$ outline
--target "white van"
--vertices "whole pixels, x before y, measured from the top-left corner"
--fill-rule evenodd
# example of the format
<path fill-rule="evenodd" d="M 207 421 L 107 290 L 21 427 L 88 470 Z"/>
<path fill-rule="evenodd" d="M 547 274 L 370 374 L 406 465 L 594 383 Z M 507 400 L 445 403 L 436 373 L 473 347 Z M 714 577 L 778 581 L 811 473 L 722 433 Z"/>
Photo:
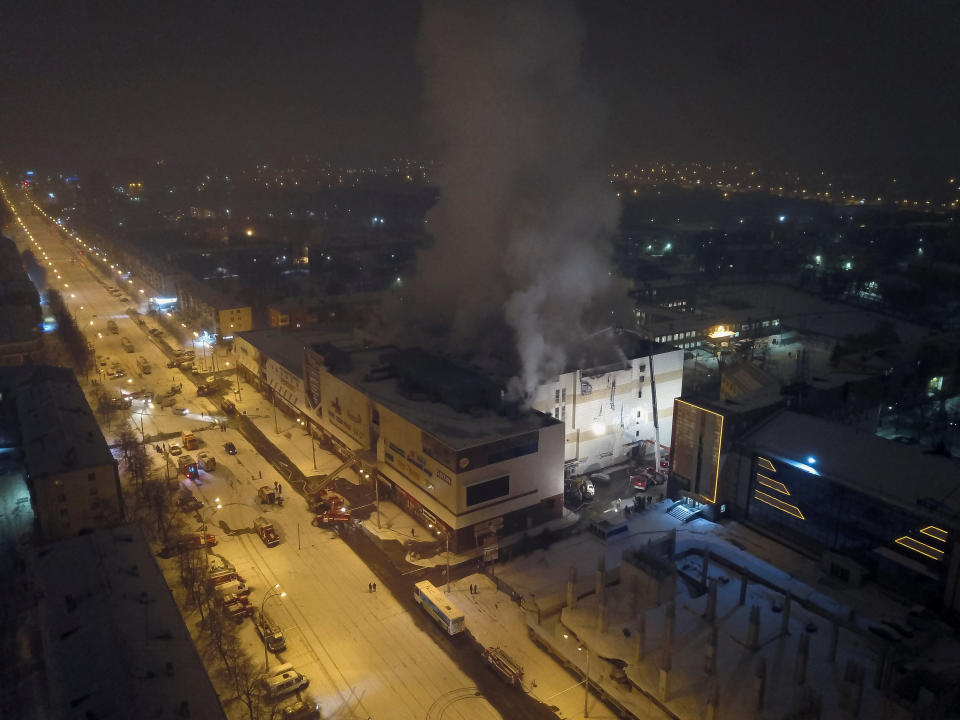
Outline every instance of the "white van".
<path fill-rule="evenodd" d="M 309 685 L 309 679 L 295 670 L 291 664 L 286 663 L 270 671 L 270 674 L 264 680 L 266 687 L 267 698 L 275 699 L 297 691 Z"/>
<path fill-rule="evenodd" d="M 240 596 L 249 594 L 250 591 L 244 583 L 236 580 L 232 580 L 214 586 L 214 589 L 217 594 L 222 597 L 228 595 L 236 595 Z"/>

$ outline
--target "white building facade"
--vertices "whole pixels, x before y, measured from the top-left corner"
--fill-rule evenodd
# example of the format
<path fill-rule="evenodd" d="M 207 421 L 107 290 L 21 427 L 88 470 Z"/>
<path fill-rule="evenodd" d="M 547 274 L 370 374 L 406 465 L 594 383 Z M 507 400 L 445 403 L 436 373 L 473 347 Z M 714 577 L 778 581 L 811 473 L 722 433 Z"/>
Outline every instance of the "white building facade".
<path fill-rule="evenodd" d="M 533 407 L 562 421 L 565 427 L 564 457 L 567 473 L 571 475 L 595 471 L 623 462 L 632 457 L 652 455 L 656 435 L 653 419 L 653 395 L 649 368 L 651 359 L 645 355 L 598 367 L 573 369 L 543 384 L 538 388 Z M 661 450 L 666 451 L 671 439 L 674 399 L 682 394 L 683 364 L 683 350 L 661 346 L 654 350 L 653 361 Z"/>

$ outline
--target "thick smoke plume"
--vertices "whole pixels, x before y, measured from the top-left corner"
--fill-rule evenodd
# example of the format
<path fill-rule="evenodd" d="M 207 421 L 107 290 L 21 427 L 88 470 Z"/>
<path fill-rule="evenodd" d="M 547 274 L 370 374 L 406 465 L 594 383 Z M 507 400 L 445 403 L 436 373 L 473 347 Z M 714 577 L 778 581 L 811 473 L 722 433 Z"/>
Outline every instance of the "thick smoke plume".
<path fill-rule="evenodd" d="M 532 0 L 519 2 L 425 3 L 420 46 L 429 132 L 440 144 L 439 201 L 428 217 L 428 228 L 436 242 L 420 259 L 416 301 L 421 322 L 447 328 L 452 347 L 479 347 L 519 358 L 520 372 L 510 387 L 518 398 L 530 399 L 540 380 L 562 371 L 568 349 L 582 336 L 583 317 L 611 285 L 609 240 L 619 221 L 619 206 L 599 156 L 604 107 L 583 76 L 580 59 L 583 30 L 570 1 Z M 490 346 L 504 320 L 511 329 L 516 349 Z"/>

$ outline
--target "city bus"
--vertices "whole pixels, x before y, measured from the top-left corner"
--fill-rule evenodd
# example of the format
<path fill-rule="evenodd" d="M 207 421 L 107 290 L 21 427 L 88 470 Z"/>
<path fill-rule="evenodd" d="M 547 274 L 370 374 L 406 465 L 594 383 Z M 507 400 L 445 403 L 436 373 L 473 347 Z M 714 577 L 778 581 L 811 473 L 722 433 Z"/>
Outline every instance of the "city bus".
<path fill-rule="evenodd" d="M 464 616 L 446 597 L 444 593 L 428 581 L 422 581 L 415 584 L 414 598 L 446 631 L 448 635 L 456 635 L 465 630 L 465 621 Z"/>

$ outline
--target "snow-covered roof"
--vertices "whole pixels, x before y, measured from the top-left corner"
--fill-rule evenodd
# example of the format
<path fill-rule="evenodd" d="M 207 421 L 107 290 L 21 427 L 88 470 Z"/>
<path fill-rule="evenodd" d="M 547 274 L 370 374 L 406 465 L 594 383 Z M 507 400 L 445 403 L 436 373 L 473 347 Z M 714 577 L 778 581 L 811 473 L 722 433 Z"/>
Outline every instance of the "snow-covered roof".
<path fill-rule="evenodd" d="M 290 372 L 302 377 L 304 348 L 329 335 L 329 331 L 306 330 L 296 331 L 278 328 L 242 332 L 236 335 Z"/>
<path fill-rule="evenodd" d="M 112 464 L 114 460 L 96 420 L 73 373 L 59 368 L 38 368 L 16 391 L 16 404 L 25 461 L 32 477 L 37 478 L 63 472 Z"/>
<path fill-rule="evenodd" d="M 770 418 L 741 441 L 757 451 L 806 464 L 809 457 L 816 458 L 815 471 L 825 477 L 920 514 L 937 511 L 950 515 L 960 512 L 960 462 L 943 456 L 928 454 L 920 447 L 901 444 L 849 426 L 823 419 L 790 411 L 783 411 Z"/>
<path fill-rule="evenodd" d="M 443 442 L 450 448 L 458 450 L 485 444 L 503 438 L 511 437 L 561 423 L 552 417 L 531 409 L 499 412 L 489 408 L 472 407 L 469 411 L 458 411 L 448 404 L 434 400 L 427 395 L 408 391 L 395 375 L 377 372 L 384 367 L 385 348 L 365 350 L 356 350 L 350 353 L 350 368 L 332 372 L 336 377 Z M 430 368 L 423 367 L 424 373 L 431 373 Z M 424 357 L 433 357 L 425 353 Z"/>
<path fill-rule="evenodd" d="M 164 719 L 189 717 L 217 719 L 225 717 L 209 678 L 139 525 L 128 525 L 72 538 L 34 550 L 28 559 L 37 592 L 46 674 L 50 687 L 49 703 L 54 717 L 95 717 L 103 720 L 146 717 Z"/>
<path fill-rule="evenodd" d="M 772 318 L 779 319 L 785 330 L 792 329 L 826 337 L 839 338 L 871 331 L 881 322 L 893 322 L 899 340 L 907 344 L 918 342 L 931 333 L 927 328 L 851 305 L 833 302 L 783 284 L 747 282 L 698 286 L 694 303 L 696 312 L 660 307 L 658 303 L 642 300 L 637 304 L 649 311 L 648 329 L 655 336 L 721 324 L 735 324 Z"/>

